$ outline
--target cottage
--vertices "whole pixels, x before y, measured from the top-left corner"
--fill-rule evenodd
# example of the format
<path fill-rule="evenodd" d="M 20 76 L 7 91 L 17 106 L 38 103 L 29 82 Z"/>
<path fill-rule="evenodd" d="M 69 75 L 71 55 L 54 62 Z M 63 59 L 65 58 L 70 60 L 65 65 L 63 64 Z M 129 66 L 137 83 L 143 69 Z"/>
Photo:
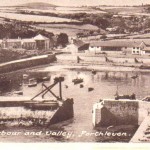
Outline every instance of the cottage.
<path fill-rule="evenodd" d="M 71 52 L 72 53 L 81 53 L 86 51 L 84 50 L 88 50 L 89 46 L 89 43 L 86 43 L 80 40 L 73 40 L 73 44 L 72 42 L 71 44 L 67 46 L 67 51 Z"/>
<path fill-rule="evenodd" d="M 22 48 L 24 49 L 31 50 L 35 50 L 36 48 L 36 41 L 32 38 L 28 39 L 22 39 Z"/>

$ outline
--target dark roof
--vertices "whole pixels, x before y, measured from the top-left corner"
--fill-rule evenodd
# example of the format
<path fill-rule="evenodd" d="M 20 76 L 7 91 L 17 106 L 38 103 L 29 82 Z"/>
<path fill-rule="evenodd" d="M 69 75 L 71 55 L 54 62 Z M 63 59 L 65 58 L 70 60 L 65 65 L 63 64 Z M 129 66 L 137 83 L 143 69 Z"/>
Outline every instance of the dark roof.
<path fill-rule="evenodd" d="M 86 44 L 88 43 L 86 43 L 81 40 L 74 40 L 73 42 L 74 46 L 75 44 L 78 48 L 85 45 Z"/>

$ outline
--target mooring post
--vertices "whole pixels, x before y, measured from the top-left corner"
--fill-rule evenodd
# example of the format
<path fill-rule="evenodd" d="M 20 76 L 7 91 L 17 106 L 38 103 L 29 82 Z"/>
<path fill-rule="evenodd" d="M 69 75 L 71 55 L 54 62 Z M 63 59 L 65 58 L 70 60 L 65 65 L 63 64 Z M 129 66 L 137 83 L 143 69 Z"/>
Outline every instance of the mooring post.
<path fill-rule="evenodd" d="M 62 85 L 60 80 L 59 82 L 59 94 L 61 101 L 62 99 Z"/>

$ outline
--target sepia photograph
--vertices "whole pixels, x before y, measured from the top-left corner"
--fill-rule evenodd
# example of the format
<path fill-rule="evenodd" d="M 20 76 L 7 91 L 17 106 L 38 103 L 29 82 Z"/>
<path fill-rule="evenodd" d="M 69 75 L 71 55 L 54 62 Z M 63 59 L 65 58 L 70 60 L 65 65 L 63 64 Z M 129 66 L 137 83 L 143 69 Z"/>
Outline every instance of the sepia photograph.
<path fill-rule="evenodd" d="M 150 143 L 150 41 L 150 0 L 128 0 L 124 1 L 116 0 L 6 0 L 4 1 L 0 0 L 0 143 L 80 143 L 139 143 Z"/>

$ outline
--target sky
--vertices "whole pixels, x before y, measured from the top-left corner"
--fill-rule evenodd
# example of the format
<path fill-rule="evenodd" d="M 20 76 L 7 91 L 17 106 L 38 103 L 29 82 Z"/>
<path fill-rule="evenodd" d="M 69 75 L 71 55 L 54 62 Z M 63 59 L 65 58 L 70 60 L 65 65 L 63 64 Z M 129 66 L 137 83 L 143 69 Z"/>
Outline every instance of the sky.
<path fill-rule="evenodd" d="M 150 4 L 150 0 L 0 0 L 0 6 L 8 6 L 17 5 L 33 2 L 44 2 L 57 5 L 62 6 L 71 6 L 71 5 L 75 6 L 82 5 L 141 5 L 142 3 L 145 4 Z"/>

